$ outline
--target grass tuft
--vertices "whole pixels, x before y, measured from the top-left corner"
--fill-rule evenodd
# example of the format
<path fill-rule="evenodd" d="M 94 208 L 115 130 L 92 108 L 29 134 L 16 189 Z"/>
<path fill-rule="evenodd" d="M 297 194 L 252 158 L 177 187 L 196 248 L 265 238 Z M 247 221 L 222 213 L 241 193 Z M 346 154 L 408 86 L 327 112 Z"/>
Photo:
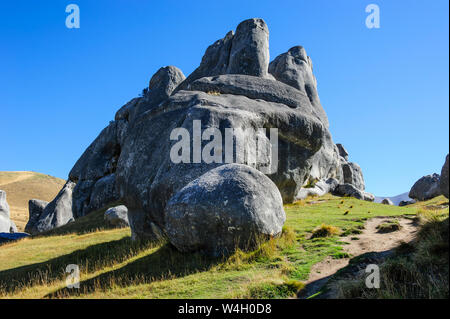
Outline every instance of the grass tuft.
<path fill-rule="evenodd" d="M 341 233 L 341 230 L 337 227 L 330 225 L 323 224 L 317 228 L 313 230 L 311 238 L 316 238 L 329 237 L 333 236 L 338 235 Z"/>

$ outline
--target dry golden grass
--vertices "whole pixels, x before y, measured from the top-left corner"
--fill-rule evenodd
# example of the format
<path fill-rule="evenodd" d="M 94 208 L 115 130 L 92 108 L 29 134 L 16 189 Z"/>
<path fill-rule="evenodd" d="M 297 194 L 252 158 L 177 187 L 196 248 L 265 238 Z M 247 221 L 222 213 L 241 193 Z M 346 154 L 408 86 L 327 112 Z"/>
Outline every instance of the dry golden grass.
<path fill-rule="evenodd" d="M 64 184 L 66 182 L 61 179 L 40 173 L 23 171 L 16 171 L 12 172 L 0 172 L 0 189 L 5 191 L 7 195 L 7 201 L 10 207 L 11 218 L 17 226 L 19 231 L 23 231 L 29 217 L 28 210 L 28 201 L 31 199 L 39 199 L 47 201 L 51 201 L 57 194 Z"/>

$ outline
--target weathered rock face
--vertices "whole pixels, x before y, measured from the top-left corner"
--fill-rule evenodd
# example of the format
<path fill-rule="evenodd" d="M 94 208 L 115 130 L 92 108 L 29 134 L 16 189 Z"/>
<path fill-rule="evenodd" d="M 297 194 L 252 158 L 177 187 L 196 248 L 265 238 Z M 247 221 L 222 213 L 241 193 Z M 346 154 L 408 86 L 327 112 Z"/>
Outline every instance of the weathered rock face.
<path fill-rule="evenodd" d="M 305 50 L 302 46 L 297 46 L 292 48 L 287 52 L 276 57 L 270 64 L 269 71 L 277 80 L 295 88 L 306 95 L 316 111 L 320 114 L 321 120 L 328 129 L 328 120 L 326 114 L 321 105 L 317 89 L 317 81 L 313 74 L 313 69 L 312 62 L 309 56 L 308 57 Z"/>
<path fill-rule="evenodd" d="M 424 176 L 417 181 L 413 186 L 410 191 L 408 197 L 421 201 L 427 200 L 435 197 L 441 195 L 440 184 L 440 175 L 435 173 L 430 175 Z"/>
<path fill-rule="evenodd" d="M 17 229 L 15 225 L 10 219 L 10 209 L 8 203 L 7 204 L 6 192 L 0 190 L 0 233 L 6 232 L 7 233 L 12 233 L 17 232 Z"/>
<path fill-rule="evenodd" d="M 344 183 L 352 184 L 354 186 L 358 189 L 362 191 L 366 190 L 365 189 L 365 185 L 362 173 L 362 171 L 359 165 L 355 163 L 351 162 L 347 162 L 342 164 L 343 175 Z"/>
<path fill-rule="evenodd" d="M 123 205 L 121 205 L 114 207 L 110 208 L 105 212 L 104 217 L 105 221 L 110 225 L 116 227 L 127 227 L 129 226 L 128 215 L 128 211 L 127 207 Z"/>
<path fill-rule="evenodd" d="M 74 216 L 72 212 L 72 192 L 75 186 L 74 182 L 68 181 L 57 195 L 54 200 L 49 203 L 45 208 L 41 214 L 38 220 L 34 225 L 29 228 L 29 232 L 32 234 L 36 234 L 41 232 L 50 230 L 57 227 L 67 224 L 69 222 L 74 220 Z"/>
<path fill-rule="evenodd" d="M 440 190 L 443 195 L 447 198 L 449 198 L 449 155 L 447 155 L 446 158 L 446 160 L 443 166 L 441 171 L 440 182 Z"/>
<path fill-rule="evenodd" d="M 186 79 L 176 90 L 182 90 L 187 89 L 190 83 L 203 77 L 208 77 L 227 74 L 239 74 L 250 75 L 260 77 L 268 77 L 269 51 L 269 32 L 266 23 L 261 19 L 249 19 L 240 23 L 236 30 L 236 35 L 231 31 L 227 33 L 225 37 L 217 41 L 208 47 L 202 59 L 200 66 L 193 72 Z"/>
<path fill-rule="evenodd" d="M 387 205 L 394 205 L 394 203 L 388 198 L 384 198 L 386 199 L 383 199 L 381 203 Z"/>
<path fill-rule="evenodd" d="M 45 201 L 36 199 L 32 199 L 28 201 L 29 211 L 29 219 L 25 227 L 25 231 L 29 233 L 32 231 L 35 225 L 40 218 L 45 208 L 49 203 Z"/>
<path fill-rule="evenodd" d="M 234 164 L 227 164 L 211 170 L 188 184 L 174 195 L 169 201 L 166 208 L 166 232 L 171 243 L 181 251 L 193 251 L 200 250 L 216 256 L 229 253 L 237 247 L 248 248 L 257 238 L 275 236 L 281 233 L 286 218 L 280 193 L 274 183 L 266 176 L 260 172 L 246 165 Z"/>
<path fill-rule="evenodd" d="M 349 157 L 349 154 L 343 145 L 339 143 L 336 144 L 336 145 L 338 149 L 339 155 L 343 158 L 344 158 L 345 161 L 348 161 Z"/>
<path fill-rule="evenodd" d="M 2 190 L 0 190 L 0 215 L 9 218 L 10 214 L 10 210 L 7 200 L 6 192 Z"/>
<path fill-rule="evenodd" d="M 250 19 L 242 22 L 237 26 L 235 35 L 232 40 L 227 70 L 227 74 L 242 74 L 262 77 L 266 77 L 268 73 L 269 57 L 269 31 L 265 22 L 261 19 Z"/>

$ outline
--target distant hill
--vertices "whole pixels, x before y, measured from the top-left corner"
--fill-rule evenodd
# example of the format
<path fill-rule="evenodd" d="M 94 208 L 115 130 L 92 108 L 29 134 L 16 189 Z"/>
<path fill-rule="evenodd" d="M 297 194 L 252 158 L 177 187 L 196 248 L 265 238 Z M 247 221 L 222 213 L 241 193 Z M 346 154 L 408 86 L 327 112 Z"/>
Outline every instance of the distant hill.
<path fill-rule="evenodd" d="M 10 207 L 11 214 L 11 218 L 17 226 L 19 231 L 23 231 L 29 217 L 28 210 L 28 201 L 33 198 L 47 201 L 51 201 L 57 194 L 64 184 L 66 182 L 62 179 L 39 173 L 24 171 L 0 171 L 0 189 L 5 191 L 7 195 L 7 201 Z"/>
<path fill-rule="evenodd" d="M 398 205 L 402 200 L 408 201 L 412 199 L 408 196 L 409 192 L 405 192 L 396 196 L 390 197 L 377 197 L 376 195 L 374 202 L 377 203 L 381 203 L 383 199 L 387 198 L 391 200 L 394 204 L 394 205 Z"/>

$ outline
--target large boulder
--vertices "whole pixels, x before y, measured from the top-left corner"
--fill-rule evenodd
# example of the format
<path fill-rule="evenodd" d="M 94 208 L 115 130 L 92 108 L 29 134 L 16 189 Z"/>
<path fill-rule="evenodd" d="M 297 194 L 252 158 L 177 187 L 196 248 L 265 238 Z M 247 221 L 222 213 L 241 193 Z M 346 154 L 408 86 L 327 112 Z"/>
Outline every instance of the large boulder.
<path fill-rule="evenodd" d="M 29 227 L 29 231 L 31 234 L 35 234 L 50 230 L 54 228 L 59 227 L 68 223 L 69 222 L 75 220 L 72 211 L 72 192 L 76 184 L 68 180 L 61 190 L 55 198 L 55 199 L 48 204 L 43 211 L 38 220 L 33 226 Z"/>
<path fill-rule="evenodd" d="M 416 182 L 411 189 L 408 196 L 419 201 L 424 201 L 435 197 L 441 195 L 440 182 L 440 178 L 439 174 L 434 173 L 426 176 L 424 176 L 417 181 Z"/>
<path fill-rule="evenodd" d="M 41 216 L 45 208 L 49 203 L 45 201 L 36 199 L 32 199 L 28 201 L 29 213 L 29 219 L 25 227 L 25 231 L 29 233 L 31 233 L 36 223 L 37 223 Z"/>
<path fill-rule="evenodd" d="M 394 205 L 394 203 L 388 198 L 384 198 L 381 203 L 387 205 Z"/>
<path fill-rule="evenodd" d="M 15 225 L 10 219 L 10 209 L 7 200 L 6 192 L 2 190 L 0 190 L 0 233 L 6 232 L 7 233 L 12 233 L 17 232 L 17 229 Z"/>
<path fill-rule="evenodd" d="M 365 189 L 365 184 L 361 169 L 359 165 L 355 163 L 351 162 L 347 162 L 342 164 L 343 178 L 343 182 L 352 185 L 363 192 Z"/>
<path fill-rule="evenodd" d="M 440 190 L 443 195 L 447 198 L 449 198 L 449 154 L 448 156 L 447 154 L 446 159 L 441 171 L 440 182 Z"/>
<path fill-rule="evenodd" d="M 118 205 L 120 206 L 113 207 L 108 209 L 104 214 L 104 219 L 106 222 L 108 224 L 115 227 L 127 227 L 129 226 L 128 215 L 128 211 L 127 207 L 123 205 Z"/>
<path fill-rule="evenodd" d="M 247 248 L 258 239 L 279 235 L 286 218 L 280 193 L 274 183 L 262 173 L 246 165 L 234 164 L 227 164 L 211 170 L 191 182 L 175 194 L 169 201 L 166 208 L 166 232 L 171 243 L 181 251 L 193 251 L 200 250 L 216 256 L 233 252 L 237 247 Z"/>

